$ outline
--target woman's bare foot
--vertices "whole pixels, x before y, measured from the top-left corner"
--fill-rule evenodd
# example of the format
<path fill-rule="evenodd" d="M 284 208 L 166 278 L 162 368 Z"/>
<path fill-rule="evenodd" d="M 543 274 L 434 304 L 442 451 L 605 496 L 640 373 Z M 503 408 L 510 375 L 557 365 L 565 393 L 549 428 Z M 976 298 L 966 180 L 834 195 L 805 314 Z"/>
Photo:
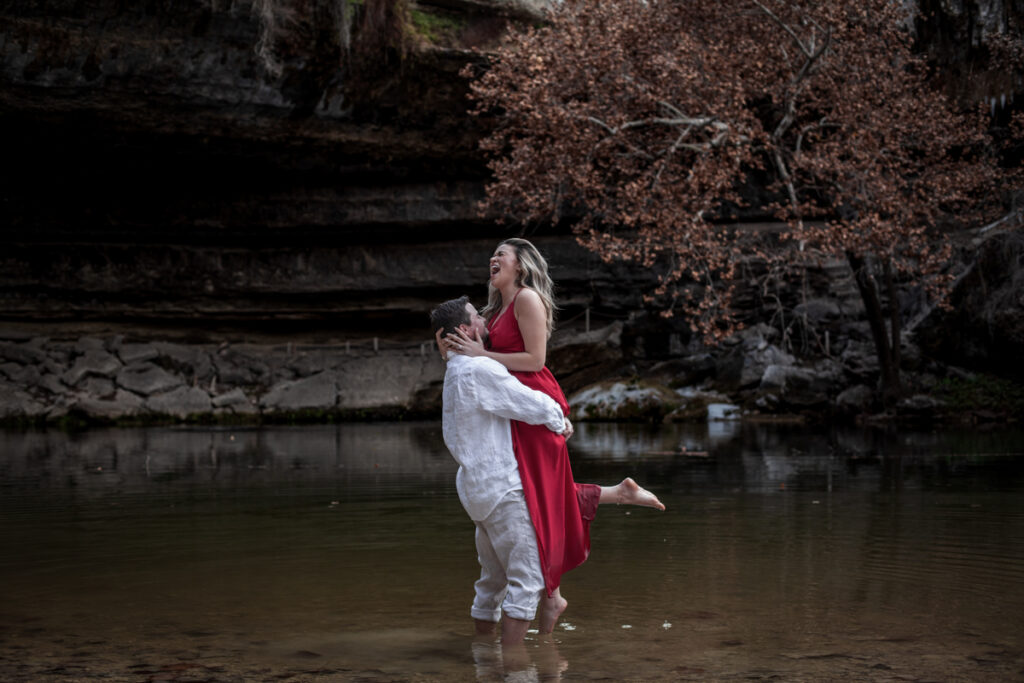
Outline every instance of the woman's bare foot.
<path fill-rule="evenodd" d="M 544 597 L 541 601 L 539 613 L 539 634 L 545 634 L 552 633 L 553 629 L 562 613 L 566 610 L 568 604 L 566 599 L 561 596 L 559 589 L 556 589 L 551 597 Z"/>
<path fill-rule="evenodd" d="M 665 507 L 654 494 L 641 487 L 632 479 L 628 477 L 614 487 L 602 487 L 599 503 L 605 503 L 626 504 L 650 507 L 665 511 Z"/>

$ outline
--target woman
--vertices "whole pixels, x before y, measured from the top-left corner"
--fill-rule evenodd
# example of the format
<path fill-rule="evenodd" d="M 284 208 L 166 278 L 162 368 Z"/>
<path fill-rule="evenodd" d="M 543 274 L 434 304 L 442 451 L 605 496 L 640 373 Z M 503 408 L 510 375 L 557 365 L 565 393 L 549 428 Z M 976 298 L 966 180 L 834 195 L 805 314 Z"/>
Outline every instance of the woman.
<path fill-rule="evenodd" d="M 589 526 L 599 503 L 629 503 L 665 509 L 659 500 L 628 478 L 615 487 L 601 487 L 591 484 L 576 484 L 573 480 L 565 439 L 546 428 L 512 421 L 512 436 L 525 498 L 536 533 L 549 598 L 546 605 L 542 605 L 541 632 L 549 632 L 566 605 L 558 590 L 561 574 L 583 563 L 589 552 Z M 568 415 L 569 407 L 560 386 L 546 366 L 546 346 L 552 330 L 554 313 L 553 288 L 546 262 L 534 245 L 527 240 L 512 238 L 500 243 L 490 260 L 489 294 L 488 305 L 480 312 L 488 321 L 490 349 L 485 349 L 481 340 L 462 334 L 450 336 L 448 340 L 459 352 L 472 356 L 484 355 L 502 363 L 527 386 L 548 393 Z"/>

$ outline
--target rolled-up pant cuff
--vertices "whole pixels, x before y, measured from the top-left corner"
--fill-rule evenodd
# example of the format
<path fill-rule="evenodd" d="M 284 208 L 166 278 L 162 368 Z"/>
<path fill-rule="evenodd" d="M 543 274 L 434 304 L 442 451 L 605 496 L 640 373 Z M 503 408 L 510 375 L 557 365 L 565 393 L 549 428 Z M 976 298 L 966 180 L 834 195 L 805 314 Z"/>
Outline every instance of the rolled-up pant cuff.
<path fill-rule="evenodd" d="M 477 620 L 495 623 L 499 622 L 501 617 L 501 609 L 487 610 L 478 608 L 474 606 L 471 609 L 471 614 L 472 618 Z"/>
<path fill-rule="evenodd" d="M 511 605 L 507 602 L 502 605 L 502 610 L 506 616 L 516 619 L 527 621 L 531 621 L 534 619 L 536 612 L 536 606 L 532 607 L 523 607 L 516 605 Z"/>

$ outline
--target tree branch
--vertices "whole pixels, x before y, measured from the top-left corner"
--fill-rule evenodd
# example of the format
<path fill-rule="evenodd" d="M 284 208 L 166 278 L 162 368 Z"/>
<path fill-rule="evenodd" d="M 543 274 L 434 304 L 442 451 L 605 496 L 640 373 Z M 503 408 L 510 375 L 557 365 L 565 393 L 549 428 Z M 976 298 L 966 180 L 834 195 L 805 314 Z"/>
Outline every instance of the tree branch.
<path fill-rule="evenodd" d="M 636 128 L 663 126 L 671 128 L 682 126 L 688 126 L 670 149 L 669 154 L 682 149 L 703 153 L 721 146 L 732 137 L 737 144 L 750 142 L 749 136 L 734 133 L 730 125 L 711 117 L 648 118 L 626 122 L 616 127 L 612 127 L 605 122 L 593 116 L 588 116 L 587 120 L 605 130 L 612 136 L 618 136 L 619 133 Z M 717 131 L 707 142 L 697 143 L 683 143 L 682 140 L 696 128 L 710 128 Z M 637 147 L 632 146 L 635 151 L 642 152 Z M 645 157 L 650 157 L 649 153 L 644 153 Z"/>
<path fill-rule="evenodd" d="M 801 151 L 803 139 L 807 133 L 816 130 L 827 128 L 839 128 L 840 124 L 828 122 L 826 118 L 822 118 L 821 120 L 815 123 L 809 124 L 801 129 L 798 135 L 794 150 L 797 154 Z"/>
<path fill-rule="evenodd" d="M 753 0 L 753 3 L 757 6 L 791 36 L 805 56 L 810 59 L 813 53 L 801 40 L 795 31 L 779 17 L 758 0 Z"/>

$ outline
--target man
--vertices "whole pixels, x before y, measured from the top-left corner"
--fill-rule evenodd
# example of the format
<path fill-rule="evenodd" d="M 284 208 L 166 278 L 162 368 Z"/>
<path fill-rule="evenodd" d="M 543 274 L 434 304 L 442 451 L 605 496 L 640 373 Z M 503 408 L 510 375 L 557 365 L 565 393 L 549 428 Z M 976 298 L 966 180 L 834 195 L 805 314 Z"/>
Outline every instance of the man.
<path fill-rule="evenodd" d="M 501 622 L 501 644 L 521 643 L 546 591 L 534 529 L 526 506 L 513 449 L 509 419 L 514 419 L 545 427 L 568 438 L 573 427 L 556 402 L 547 395 L 524 386 L 502 364 L 485 357 L 471 357 L 449 351 L 443 391 L 443 434 L 446 445 L 459 465 L 456 484 L 461 503 L 476 525 L 476 544 L 481 570 L 471 611 L 478 634 L 494 633 L 495 623 Z M 432 330 L 443 328 L 442 336 L 460 330 L 481 340 L 487 336 L 486 325 L 466 297 L 445 302 L 431 313 Z"/>

